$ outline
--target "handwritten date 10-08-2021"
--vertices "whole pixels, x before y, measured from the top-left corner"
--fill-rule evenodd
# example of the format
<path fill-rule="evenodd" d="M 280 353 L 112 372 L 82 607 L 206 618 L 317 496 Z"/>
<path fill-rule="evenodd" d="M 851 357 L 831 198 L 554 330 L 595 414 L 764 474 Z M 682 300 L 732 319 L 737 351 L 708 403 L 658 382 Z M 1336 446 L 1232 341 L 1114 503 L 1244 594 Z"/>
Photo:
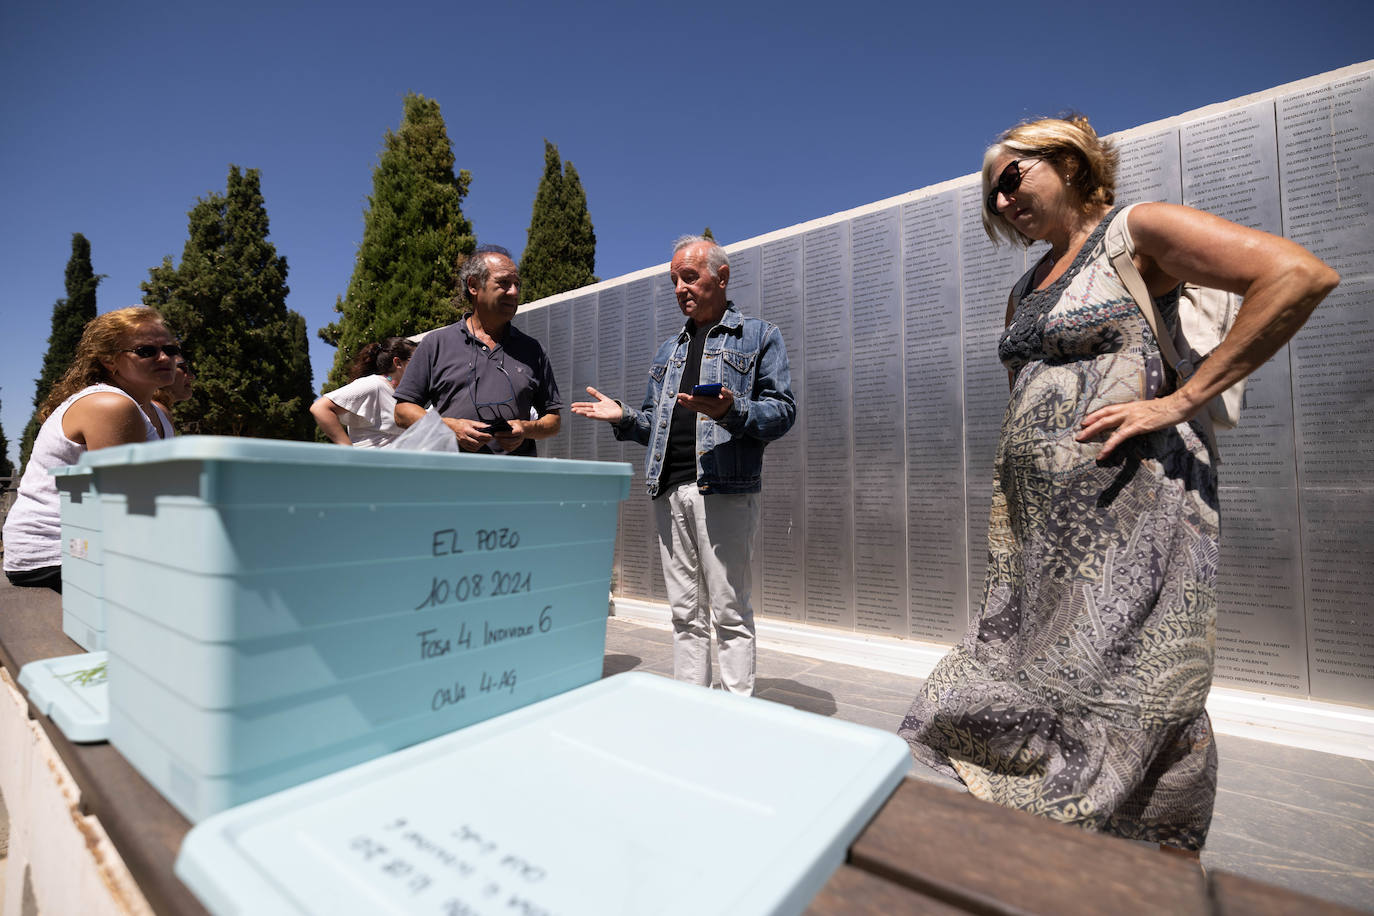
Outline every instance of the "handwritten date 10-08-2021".
<path fill-rule="evenodd" d="M 450 579 L 443 577 L 433 576 L 427 597 L 413 609 L 418 611 L 430 607 L 438 607 L 452 603 L 461 603 L 474 599 L 500 597 L 530 592 L 532 588 L 532 572 L 519 570 L 511 571 L 497 569 L 487 573 L 471 573 Z"/>

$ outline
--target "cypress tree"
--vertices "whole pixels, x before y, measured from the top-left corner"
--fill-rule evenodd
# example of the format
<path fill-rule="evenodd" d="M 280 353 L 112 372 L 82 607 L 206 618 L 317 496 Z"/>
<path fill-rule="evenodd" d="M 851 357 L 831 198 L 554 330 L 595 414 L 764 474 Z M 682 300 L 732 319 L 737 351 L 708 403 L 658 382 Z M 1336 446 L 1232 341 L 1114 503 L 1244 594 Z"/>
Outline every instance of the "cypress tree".
<path fill-rule="evenodd" d="M 476 247 L 472 226 L 460 209 L 472 178 L 466 169 L 454 174 L 455 159 L 438 102 L 410 92 L 405 98 L 403 119 L 397 132 L 387 131 L 381 155 L 373 173 L 373 190 L 364 218 L 364 233 L 346 295 L 336 300 L 335 310 L 342 317 L 318 331 L 320 338 L 339 349 L 326 387 L 332 388 L 347 382 L 347 367 L 363 344 L 389 336 L 407 336 L 450 323 L 456 318 L 453 305 L 458 265 Z"/>
<path fill-rule="evenodd" d="M 595 235 L 588 210 L 585 192 L 573 163 L 561 160 L 556 146 L 545 139 L 545 168 L 535 196 L 527 242 L 519 265 L 522 285 L 522 301 L 528 302 L 597 282 L 595 274 Z"/>
<path fill-rule="evenodd" d="M 26 463 L 41 423 L 38 419 L 38 409 L 70 366 L 84 327 L 97 314 L 96 289 L 103 275 L 96 275 L 92 268 L 90 243 L 81 233 L 73 233 L 71 255 L 65 269 L 65 298 L 57 300 L 53 308 L 50 335 L 39 378 L 35 381 L 34 412 L 22 434 L 20 460 L 21 466 Z"/>
<path fill-rule="evenodd" d="M 269 228 L 258 170 L 230 166 L 226 194 L 210 193 L 189 211 L 188 237 L 179 267 L 167 256 L 142 285 L 145 304 L 160 308 L 198 374 L 192 399 L 178 406 L 178 429 L 190 433 L 300 439 L 311 439 L 314 425 L 307 411 L 314 396 L 302 316 L 286 308 L 287 262 L 267 239 Z"/>
<path fill-rule="evenodd" d="M 14 464 L 10 461 L 8 451 L 9 445 L 3 430 L 3 426 L 0 424 L 0 477 L 12 477 L 14 474 Z"/>
<path fill-rule="evenodd" d="M 715 241 L 715 237 L 712 232 L 708 224 L 705 228 L 702 233 L 702 237 L 711 241 Z"/>

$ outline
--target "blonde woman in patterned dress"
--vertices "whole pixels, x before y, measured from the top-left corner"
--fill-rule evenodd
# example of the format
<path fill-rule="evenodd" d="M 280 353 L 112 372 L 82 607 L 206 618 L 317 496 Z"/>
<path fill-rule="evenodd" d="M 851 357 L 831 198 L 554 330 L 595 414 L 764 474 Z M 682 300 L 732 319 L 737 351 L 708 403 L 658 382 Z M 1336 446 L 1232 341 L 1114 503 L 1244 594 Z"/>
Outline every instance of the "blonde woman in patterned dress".
<path fill-rule="evenodd" d="M 1233 330 L 1186 384 L 1175 391 L 1149 327 L 1104 253 L 1104 234 L 1115 208 L 1116 151 L 1082 118 L 1033 121 L 1008 130 L 983 158 L 984 226 L 993 241 L 1048 242 L 1051 248 L 1014 288 L 998 353 L 1011 374 L 1011 394 L 997 449 L 983 608 L 961 642 L 936 666 L 899 729 L 917 760 L 961 780 L 977 797 L 1083 827 L 1194 853 L 1205 842 L 1215 790 L 1216 754 L 1204 704 L 1212 681 L 1219 530 L 1215 464 L 1193 419 L 1211 398 L 1254 371 L 1290 339 L 1340 278 L 1306 250 L 1286 240 L 1175 204 L 1141 203 L 1126 216 L 1136 264 L 1169 323 L 1174 320 L 1180 283 L 1187 280 L 1244 296 Z"/>

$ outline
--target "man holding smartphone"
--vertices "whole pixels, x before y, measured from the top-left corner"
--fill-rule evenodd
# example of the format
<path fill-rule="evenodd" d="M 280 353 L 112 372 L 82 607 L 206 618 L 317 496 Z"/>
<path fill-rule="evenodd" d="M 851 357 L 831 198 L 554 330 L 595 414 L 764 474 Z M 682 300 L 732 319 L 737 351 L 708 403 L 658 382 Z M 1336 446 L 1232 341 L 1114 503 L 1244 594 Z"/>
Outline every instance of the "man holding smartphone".
<path fill-rule="evenodd" d="M 430 332 L 419 343 L 396 390 L 396 425 L 406 428 L 423 417 L 426 404 L 433 404 L 457 438 L 461 451 L 488 452 L 536 456 L 535 440 L 552 437 L 559 432 L 561 400 L 549 361 L 540 343 L 510 324 L 519 307 L 519 273 L 507 250 L 498 246 L 482 246 L 460 267 L 459 282 L 470 309 L 458 322 Z"/>
<path fill-rule="evenodd" d="M 676 241 L 669 273 L 685 323 L 680 333 L 661 344 L 654 358 L 643 406 L 637 410 L 588 386 L 587 392 L 596 400 L 571 404 L 574 414 L 610 422 L 616 439 L 631 439 L 648 446 L 645 483 L 654 502 L 657 531 L 674 629 L 674 677 L 708 687 L 711 682 L 710 635 L 715 628 L 722 686 L 733 693 L 753 694 L 756 662 L 755 629 L 750 597 L 752 541 L 757 526 L 764 445 L 789 431 L 796 412 L 785 346 L 778 328 L 762 319 L 743 316 L 726 295 L 729 273 L 728 255 L 715 241 L 691 235 Z"/>

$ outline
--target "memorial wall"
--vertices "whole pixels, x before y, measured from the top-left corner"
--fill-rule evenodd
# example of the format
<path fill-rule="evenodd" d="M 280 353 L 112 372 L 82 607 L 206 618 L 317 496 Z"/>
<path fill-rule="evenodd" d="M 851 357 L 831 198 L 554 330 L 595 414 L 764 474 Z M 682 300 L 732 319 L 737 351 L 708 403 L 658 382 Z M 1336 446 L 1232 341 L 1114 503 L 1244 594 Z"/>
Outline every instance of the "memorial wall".
<path fill-rule="evenodd" d="M 992 245 L 980 225 L 981 191 L 977 174 L 732 245 L 729 295 L 742 311 L 776 323 L 788 347 L 799 417 L 791 433 L 767 448 L 753 602 L 759 615 L 858 633 L 948 644 L 958 641 L 981 600 L 993 455 L 1007 395 L 1007 377 L 995 354 L 1010 287 L 1042 250 Z M 1343 281 L 1292 342 L 1249 379 L 1241 425 L 1220 435 L 1223 539 L 1217 636 L 1217 683 L 1260 691 L 1374 707 L 1374 398 L 1374 67 L 1373 61 L 1116 134 L 1121 156 L 1118 200 L 1181 202 L 1304 244 L 1340 272 Z M 656 346 L 683 327 L 665 264 L 524 307 L 516 324 L 546 343 L 565 402 L 580 399 L 587 384 L 638 406 Z M 631 462 L 633 497 L 621 506 L 615 590 L 622 597 L 665 601 L 651 506 L 642 486 L 644 447 L 616 442 L 607 426 L 565 414 L 562 433 L 540 446 L 545 456 Z"/>

